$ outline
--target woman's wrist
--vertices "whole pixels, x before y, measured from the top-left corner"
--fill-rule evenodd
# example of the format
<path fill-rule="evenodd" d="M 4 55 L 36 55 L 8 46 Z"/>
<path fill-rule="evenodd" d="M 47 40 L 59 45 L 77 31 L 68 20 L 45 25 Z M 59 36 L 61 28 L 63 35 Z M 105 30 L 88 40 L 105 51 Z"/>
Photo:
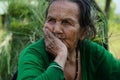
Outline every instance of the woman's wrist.
<path fill-rule="evenodd" d="M 57 63 L 55 61 L 53 62 L 52 62 L 48 68 L 51 68 L 52 67 L 61 69 L 63 71 L 64 70 L 63 67 L 62 67 Z"/>
<path fill-rule="evenodd" d="M 54 61 L 57 63 L 64 69 L 65 63 L 67 59 L 67 53 L 65 54 L 61 54 L 57 55 Z"/>

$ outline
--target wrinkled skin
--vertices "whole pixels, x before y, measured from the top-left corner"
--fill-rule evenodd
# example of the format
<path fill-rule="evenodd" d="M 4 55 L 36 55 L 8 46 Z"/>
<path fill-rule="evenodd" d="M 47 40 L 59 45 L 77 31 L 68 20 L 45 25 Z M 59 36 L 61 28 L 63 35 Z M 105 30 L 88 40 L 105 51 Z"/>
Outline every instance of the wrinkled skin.
<path fill-rule="evenodd" d="M 60 52 L 65 51 L 63 52 L 67 53 L 67 48 L 64 43 L 50 32 L 49 29 L 45 28 L 44 28 L 45 42 L 46 46 L 46 50 L 52 54 L 53 56 L 57 56 L 58 52 Z"/>

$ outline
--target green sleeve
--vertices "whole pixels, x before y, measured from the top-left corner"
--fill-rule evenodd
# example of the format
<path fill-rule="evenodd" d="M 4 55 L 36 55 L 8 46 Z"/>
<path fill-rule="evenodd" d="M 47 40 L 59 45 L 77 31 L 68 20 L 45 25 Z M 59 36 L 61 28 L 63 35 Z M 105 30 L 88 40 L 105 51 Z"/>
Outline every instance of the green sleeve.
<path fill-rule="evenodd" d="M 96 46 L 93 47 L 95 51 L 94 58 L 94 63 L 97 64 L 96 67 L 96 72 L 97 80 L 120 80 L 120 61 L 117 59 L 108 51 L 101 46 L 96 44 L 93 44 Z"/>
<path fill-rule="evenodd" d="M 30 49 L 28 50 L 24 50 L 21 54 L 19 59 L 18 68 L 18 76 L 17 80 L 63 80 L 64 78 L 63 71 L 61 70 L 59 65 L 55 62 L 54 61 L 50 63 L 48 67 L 46 68 L 44 67 L 48 64 L 45 64 L 45 62 L 43 58 L 40 54 L 37 53 L 40 53 L 34 50 L 30 50 Z"/>

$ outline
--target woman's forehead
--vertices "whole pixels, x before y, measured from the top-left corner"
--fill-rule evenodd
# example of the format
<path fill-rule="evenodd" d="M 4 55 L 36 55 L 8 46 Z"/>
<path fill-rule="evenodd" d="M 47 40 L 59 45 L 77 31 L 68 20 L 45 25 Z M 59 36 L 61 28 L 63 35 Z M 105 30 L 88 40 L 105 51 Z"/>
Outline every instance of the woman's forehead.
<path fill-rule="evenodd" d="M 76 12 L 78 13 L 79 11 L 78 5 L 76 3 L 66 0 L 59 0 L 54 2 L 50 5 L 50 6 L 48 10 L 48 14 L 50 11 L 55 11 L 56 10 L 60 12 L 64 11 L 73 12 L 71 11 Z"/>
<path fill-rule="evenodd" d="M 77 9 L 78 7 L 78 5 L 74 2 L 67 0 L 59 0 L 52 2 L 53 3 L 49 6 L 59 7 L 58 8 L 63 6 L 64 7 L 72 7 Z"/>

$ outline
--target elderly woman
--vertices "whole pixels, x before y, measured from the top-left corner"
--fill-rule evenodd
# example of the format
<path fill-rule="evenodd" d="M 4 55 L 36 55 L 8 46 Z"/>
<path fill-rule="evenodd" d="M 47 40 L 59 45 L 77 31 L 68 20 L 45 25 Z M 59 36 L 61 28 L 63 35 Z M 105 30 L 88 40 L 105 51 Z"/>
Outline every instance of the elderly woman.
<path fill-rule="evenodd" d="M 90 4 L 89 0 L 55 0 L 51 1 L 49 6 L 46 12 L 46 20 L 44 26 L 44 38 L 41 39 L 33 44 L 32 44 L 23 50 L 20 55 L 18 67 L 18 76 L 17 80 L 120 80 L 120 61 L 119 61 L 113 57 L 110 53 L 101 46 L 89 40 L 85 39 L 86 34 L 90 28 L 91 29 L 92 29 L 94 33 L 94 27 L 90 18 Z"/>

